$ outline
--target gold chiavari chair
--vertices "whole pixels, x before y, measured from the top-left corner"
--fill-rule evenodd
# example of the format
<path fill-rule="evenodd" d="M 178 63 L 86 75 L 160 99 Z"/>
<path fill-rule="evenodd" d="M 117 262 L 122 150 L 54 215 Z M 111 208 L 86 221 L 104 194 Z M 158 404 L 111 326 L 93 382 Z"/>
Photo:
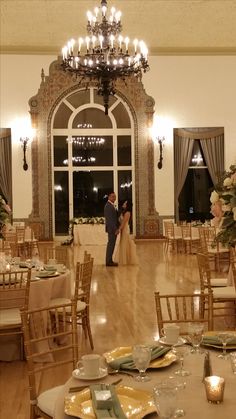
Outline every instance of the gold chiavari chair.
<path fill-rule="evenodd" d="M 47 378 L 46 382 L 50 381 L 50 377 L 60 377 L 60 384 L 63 384 L 71 373 L 72 369 L 76 368 L 76 364 L 78 360 L 78 342 L 76 316 L 76 302 L 74 301 L 67 304 L 27 311 L 22 309 L 21 314 L 23 329 L 25 351 L 27 363 L 29 383 L 30 401 L 30 419 L 40 418 L 53 419 L 55 403 L 62 389 L 62 385 L 50 388 L 42 392 L 42 389 L 44 385 L 43 378 Z M 71 321 L 68 325 L 66 312 L 69 311 L 71 316 Z M 50 343 L 60 339 L 60 345 Z M 51 374 L 47 377 L 46 373 Z M 50 356 L 51 361 L 47 358 Z M 46 356 L 47 362 L 44 361 Z M 46 320 L 46 328 L 45 325 L 45 318 Z"/>
<path fill-rule="evenodd" d="M 41 259 L 45 262 L 43 263 L 48 263 L 49 260 L 55 260 L 56 263 L 60 263 L 65 265 L 67 267 L 69 266 L 68 251 L 67 247 L 65 246 L 61 246 L 49 247 L 43 246 L 40 250 L 39 255 L 40 253 L 40 259 Z"/>
<path fill-rule="evenodd" d="M 158 292 L 154 293 L 155 298 L 157 321 L 159 336 L 161 336 L 164 325 L 174 323 L 180 325 L 180 334 L 185 335 L 188 331 L 188 324 L 190 323 L 199 322 L 205 325 L 206 330 L 213 330 L 213 319 L 212 296 L 212 290 L 207 294 L 202 293 L 194 294 L 168 294 L 162 295 Z M 207 312 L 205 310 L 206 303 L 208 308 Z M 204 315 L 207 313 L 207 317 Z"/>
<path fill-rule="evenodd" d="M 236 315 L 236 292 L 235 285 L 231 286 L 227 286 L 228 278 L 211 278 L 211 273 L 209 265 L 209 261 L 206 254 L 198 253 L 197 256 L 198 265 L 200 281 L 200 287 L 202 292 L 209 292 L 211 289 L 213 292 L 213 318 L 219 317 L 234 316 Z"/>
<path fill-rule="evenodd" d="M 0 336 L 20 336 L 20 341 L 21 359 L 23 359 L 23 343 L 22 336 L 20 310 L 22 308 L 28 308 L 29 300 L 29 294 L 31 274 L 31 269 L 28 270 L 0 272 Z"/>
<path fill-rule="evenodd" d="M 216 228 L 208 226 L 206 227 L 199 227 L 199 237 L 200 241 L 199 250 L 202 253 L 207 253 L 209 257 L 211 262 L 214 262 L 214 270 L 221 271 L 221 266 L 226 265 L 226 269 L 228 270 L 230 261 L 230 257 L 229 248 L 223 247 L 220 243 L 216 241 Z"/>
<path fill-rule="evenodd" d="M 171 221 L 164 221 L 164 227 L 165 233 L 164 231 L 165 237 L 165 251 L 167 252 L 169 248 L 174 252 L 179 250 L 179 246 L 182 246 L 182 237 L 181 232 L 180 230 L 180 234 L 176 234 L 175 229 L 174 223 Z"/>
<path fill-rule="evenodd" d="M 4 240 L 2 240 L 6 243 L 3 243 L 3 246 L 8 248 L 8 250 L 10 245 L 10 252 L 12 257 L 14 257 L 18 256 L 17 240 L 16 233 L 15 231 L 6 231 L 4 234 Z"/>
<path fill-rule="evenodd" d="M 194 249 L 195 251 L 199 245 L 199 234 L 193 234 L 199 231 L 193 227 L 192 227 L 190 223 L 187 224 L 182 224 L 181 227 L 182 238 L 183 246 L 185 253 L 193 253 Z"/>
<path fill-rule="evenodd" d="M 73 298 L 77 303 L 77 324 L 81 325 L 85 334 L 85 338 L 89 337 L 89 340 L 91 349 L 94 349 L 94 347 L 91 329 L 90 322 L 90 301 L 91 285 L 93 266 L 93 258 L 89 258 L 91 259 L 82 263 L 78 262 L 76 266 L 75 288 Z M 57 298 L 50 301 L 50 305 L 60 304 L 67 303 L 71 300 L 64 298 Z M 67 314 L 70 315 L 70 313 Z"/>

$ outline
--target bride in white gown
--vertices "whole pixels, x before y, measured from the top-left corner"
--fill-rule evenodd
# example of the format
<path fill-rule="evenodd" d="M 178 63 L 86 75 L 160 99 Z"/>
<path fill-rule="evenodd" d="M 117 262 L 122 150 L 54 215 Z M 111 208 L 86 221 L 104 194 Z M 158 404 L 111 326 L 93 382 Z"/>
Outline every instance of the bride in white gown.
<path fill-rule="evenodd" d="M 138 260 L 136 252 L 136 246 L 133 240 L 130 235 L 129 221 L 130 221 L 132 205 L 126 200 L 122 206 L 122 212 L 119 218 L 120 224 L 119 231 L 120 229 L 120 238 L 116 253 L 115 260 L 121 265 L 138 265 Z"/>

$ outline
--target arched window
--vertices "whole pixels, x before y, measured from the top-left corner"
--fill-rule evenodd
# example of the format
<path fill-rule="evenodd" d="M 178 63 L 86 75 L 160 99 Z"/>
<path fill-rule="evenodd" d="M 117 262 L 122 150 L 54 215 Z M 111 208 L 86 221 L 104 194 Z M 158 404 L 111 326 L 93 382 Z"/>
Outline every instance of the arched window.
<path fill-rule="evenodd" d="M 74 92 L 64 98 L 55 111 L 52 121 L 52 154 L 54 202 L 54 235 L 67 234 L 70 219 L 76 217 L 103 216 L 103 210 L 109 191 L 115 191 L 119 202 L 133 198 L 134 171 L 133 150 L 133 122 L 127 105 L 117 96 L 113 96 L 110 101 L 109 114 L 105 116 L 102 99 L 94 88 Z"/>

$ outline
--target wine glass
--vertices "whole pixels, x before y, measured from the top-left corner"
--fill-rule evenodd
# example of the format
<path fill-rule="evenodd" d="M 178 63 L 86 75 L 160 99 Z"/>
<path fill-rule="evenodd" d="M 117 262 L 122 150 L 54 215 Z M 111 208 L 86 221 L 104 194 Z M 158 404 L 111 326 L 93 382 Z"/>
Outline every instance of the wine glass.
<path fill-rule="evenodd" d="M 151 358 L 151 349 L 149 346 L 143 345 L 136 345 L 133 347 L 132 354 L 133 360 L 136 367 L 139 371 L 139 375 L 133 378 L 137 381 L 143 382 L 151 380 L 150 379 L 150 377 L 145 373 L 147 368 L 149 365 Z"/>
<path fill-rule="evenodd" d="M 229 356 L 226 351 L 226 346 L 229 341 L 232 340 L 233 336 L 228 332 L 226 332 L 222 331 L 217 334 L 218 339 L 222 342 L 223 347 L 223 351 L 219 356 L 218 354 L 218 358 L 220 358 L 224 360 L 226 360 L 230 357 Z"/>
<path fill-rule="evenodd" d="M 156 385 L 153 390 L 153 396 L 155 405 L 157 410 L 158 416 L 161 419 L 169 419 L 174 418 L 175 413 L 176 409 L 176 396 L 177 390 L 176 392 L 176 387 L 169 382 L 165 381 Z"/>
<path fill-rule="evenodd" d="M 183 346 L 174 347 L 173 349 L 173 353 L 175 353 L 180 361 L 180 367 L 179 369 L 175 371 L 175 374 L 183 377 L 191 374 L 188 370 L 184 369 L 184 358 L 189 352 L 189 348 L 183 345 Z"/>
<path fill-rule="evenodd" d="M 190 323 L 189 328 L 189 336 L 191 341 L 192 347 L 191 353 L 200 353 L 200 345 L 202 341 L 203 337 L 204 325 L 201 323 Z"/>
<path fill-rule="evenodd" d="M 169 376 L 168 380 L 165 381 L 168 382 L 173 386 L 174 386 L 177 392 L 177 398 L 178 400 L 178 395 L 179 391 L 184 390 L 186 387 L 186 382 L 183 377 L 179 377 L 177 378 L 173 376 Z M 174 418 L 177 418 L 185 416 L 185 411 L 184 409 L 177 406 L 177 407 L 174 414 Z M 178 401 L 177 400 L 177 405 L 178 405 Z"/>

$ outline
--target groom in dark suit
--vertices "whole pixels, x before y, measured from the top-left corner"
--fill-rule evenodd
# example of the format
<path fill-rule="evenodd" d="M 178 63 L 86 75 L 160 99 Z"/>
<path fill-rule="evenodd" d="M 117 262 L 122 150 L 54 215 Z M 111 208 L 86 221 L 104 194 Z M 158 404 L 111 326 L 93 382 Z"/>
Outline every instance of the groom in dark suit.
<path fill-rule="evenodd" d="M 119 228 L 118 213 L 114 205 L 114 204 L 116 200 L 116 196 L 114 192 L 110 192 L 108 196 L 108 200 L 104 208 L 105 225 L 106 231 L 108 234 L 108 241 L 106 251 L 106 266 L 118 266 L 118 264 L 114 262 L 113 263 L 112 257 L 115 246 L 117 236 L 120 232 Z"/>

